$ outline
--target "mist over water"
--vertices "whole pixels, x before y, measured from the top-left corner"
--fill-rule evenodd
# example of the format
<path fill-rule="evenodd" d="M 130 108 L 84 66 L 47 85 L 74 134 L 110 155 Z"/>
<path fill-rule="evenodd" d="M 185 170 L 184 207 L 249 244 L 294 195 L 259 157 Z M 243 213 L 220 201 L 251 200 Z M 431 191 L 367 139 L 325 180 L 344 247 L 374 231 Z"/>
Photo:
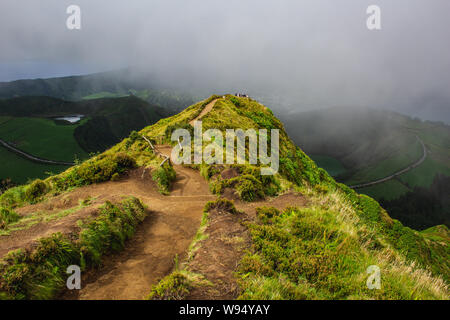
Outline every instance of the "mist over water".
<path fill-rule="evenodd" d="M 205 95 L 224 92 L 246 92 L 283 113 L 339 106 L 365 107 L 395 110 L 427 119 L 450 121 L 450 47 L 448 30 L 449 0 L 404 0 L 392 1 L 384 0 L 246 1 L 145 1 L 133 0 L 122 2 L 77 0 L 65 1 L 48 0 L 32 1 L 1 0 L 0 38 L 3 44 L 0 53 L 0 82 L 22 78 L 47 77 L 112 70 L 128 67 L 140 74 L 147 73 L 162 83 L 195 90 Z M 372 4 L 380 5 L 382 15 L 382 30 L 370 32 L 366 26 L 366 8 Z M 66 8 L 72 4 L 80 5 L 82 15 L 82 30 L 68 30 L 66 26 Z M 27 64 L 35 67 L 24 68 Z"/>

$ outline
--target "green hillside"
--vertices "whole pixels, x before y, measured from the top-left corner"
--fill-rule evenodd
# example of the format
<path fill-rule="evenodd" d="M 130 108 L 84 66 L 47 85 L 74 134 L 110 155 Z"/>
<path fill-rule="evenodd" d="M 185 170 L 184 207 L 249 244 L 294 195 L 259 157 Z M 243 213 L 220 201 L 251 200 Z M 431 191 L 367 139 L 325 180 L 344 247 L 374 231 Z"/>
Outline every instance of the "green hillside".
<path fill-rule="evenodd" d="M 425 161 L 413 169 L 382 183 L 361 188 L 357 191 L 371 196 L 383 203 L 387 209 L 392 209 L 394 216 L 414 228 L 425 229 L 436 224 L 448 224 L 450 214 L 446 199 L 450 197 L 450 192 L 441 192 L 437 189 L 443 187 L 450 191 L 450 186 L 443 186 L 444 180 L 434 183 L 439 175 L 450 177 L 450 127 L 440 123 L 425 121 L 425 122 L 392 112 L 350 108 L 334 108 L 323 110 L 305 112 L 292 115 L 285 119 L 287 129 L 293 140 L 307 152 L 317 157 L 333 158 L 344 166 L 345 170 L 335 172 L 336 164 L 331 161 L 320 162 L 324 169 L 331 171 L 337 180 L 350 186 L 378 180 L 389 176 L 406 168 L 420 159 L 424 153 L 419 139 L 424 142 L 427 152 Z M 415 201 L 417 205 L 411 205 L 411 199 L 420 199 L 434 205 L 418 209 L 419 200 Z M 395 208 L 391 207 L 395 201 Z"/>
<path fill-rule="evenodd" d="M 169 85 L 156 80 L 151 76 L 143 73 L 138 70 L 127 69 L 119 70 L 87 75 L 62 77 L 57 78 L 20 80 L 9 82 L 0 82 L 0 99 L 8 99 L 17 97 L 34 96 L 46 96 L 71 101 L 78 101 L 83 99 L 116 98 L 128 96 L 132 93 L 145 100 L 152 105 L 156 105 L 162 108 L 174 111 L 179 111 L 194 102 L 192 94 L 180 89 L 173 88 Z"/>
<path fill-rule="evenodd" d="M 253 99 L 215 96 L 191 106 L 179 114 L 162 120 L 133 134 L 107 151 L 44 181 L 11 189 L 0 197 L 0 205 L 10 210 L 35 202 L 51 199 L 54 195 L 82 186 L 116 180 L 132 167 L 145 167 L 157 173 L 153 177 L 160 184 L 166 183 L 169 187 L 173 170 L 170 164 L 159 167 L 161 159 L 141 136 L 170 145 L 176 145 L 169 137 L 176 128 L 193 129 L 188 123 L 197 117 L 210 102 L 215 101 L 213 108 L 202 118 L 204 130 L 215 128 L 223 132 L 227 129 L 280 129 L 280 171 L 274 176 L 261 176 L 259 165 L 194 165 L 209 183 L 212 192 L 222 197 L 230 188 L 239 201 L 248 202 L 260 201 L 257 217 L 242 222 L 249 235 L 250 244 L 235 270 L 238 280 L 241 299 L 449 299 L 448 282 L 450 274 L 448 238 L 448 228 L 441 226 L 421 232 L 410 229 L 394 219 L 372 198 L 359 194 L 342 184 L 336 183 L 325 170 L 319 168 L 300 148 L 296 147 L 285 131 L 283 125 L 270 110 Z M 192 275 L 189 269 L 179 269 L 176 261 L 176 269 L 151 290 L 150 298 L 182 297 L 194 286 L 202 286 L 201 275 Z M 238 214 L 232 202 L 222 199 L 206 205 L 203 224 L 193 242 L 199 246 L 209 237 L 202 235 L 209 222 L 209 214 L 215 207 L 222 216 Z M 303 206 L 288 208 L 282 212 L 270 207 L 270 201 L 291 191 L 299 192 L 306 200 Z M 366 287 L 367 267 L 375 265 L 381 269 L 382 289 L 370 290 Z M 9 260 L 8 269 L 0 269 L 0 291 L 5 288 L 5 270 L 14 270 L 14 260 Z M 232 169 L 238 174 L 234 178 L 221 174 Z M 195 255 L 201 255 L 204 250 L 199 250 Z"/>
<path fill-rule="evenodd" d="M 150 104 L 134 96 L 119 98 L 94 99 L 87 101 L 73 102 L 47 97 L 30 97 L 0 100 L 0 138 L 13 146 L 34 156 L 51 160 L 72 162 L 76 159 L 86 159 L 91 152 L 101 152 L 120 141 L 132 131 L 140 129 L 166 116 L 166 111 L 156 106 Z M 18 161 L 14 161 L 18 156 L 1 147 L 2 152 L 0 159 L 4 165 L 0 172 L 0 179 L 10 178 L 17 183 L 23 183 L 30 179 L 46 177 L 46 172 L 50 171 L 56 173 L 61 171 L 65 167 L 44 165 L 22 158 Z M 64 121 L 54 120 L 55 117 L 69 116 L 76 114 L 80 114 L 84 116 L 82 120 L 74 124 Z"/>
<path fill-rule="evenodd" d="M 41 158 L 48 159 L 72 162 L 77 158 L 82 159 L 86 158 L 88 155 L 78 144 L 74 137 L 74 132 L 80 124 L 70 125 L 63 125 L 55 123 L 55 121 L 48 119 L 32 118 L 0 117 L 0 139 L 12 143 L 19 149 Z"/>
<path fill-rule="evenodd" d="M 2 164 L 0 167 L 0 177 L 2 180 L 8 178 L 12 179 L 13 182 L 17 184 L 23 184 L 35 179 L 39 178 L 43 179 L 48 177 L 49 173 L 53 173 L 54 174 L 59 173 L 67 169 L 67 166 L 54 165 L 50 165 L 37 163 L 30 161 L 11 152 L 1 147 L 0 150 L 0 160 Z"/>

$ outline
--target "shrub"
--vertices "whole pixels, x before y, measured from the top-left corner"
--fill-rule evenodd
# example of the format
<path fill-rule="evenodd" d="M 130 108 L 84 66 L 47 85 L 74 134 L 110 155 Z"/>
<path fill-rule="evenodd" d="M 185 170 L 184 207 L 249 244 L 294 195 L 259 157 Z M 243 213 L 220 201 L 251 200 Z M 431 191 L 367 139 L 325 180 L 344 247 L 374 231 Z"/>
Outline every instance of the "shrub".
<path fill-rule="evenodd" d="M 125 201 L 119 206 L 112 204 L 108 200 L 100 210 L 100 214 L 96 219 L 84 226 L 80 234 L 81 252 L 83 260 L 83 265 L 96 265 L 100 264 L 102 256 L 109 251 L 117 252 L 123 249 L 126 240 L 132 237 L 138 224 L 144 220 L 146 215 L 145 210 L 141 202 L 135 197 Z"/>
<path fill-rule="evenodd" d="M 267 224 L 272 223 L 272 219 L 275 217 L 279 216 L 280 214 L 279 210 L 273 207 L 260 207 L 256 209 L 258 218 L 262 223 Z"/>
<path fill-rule="evenodd" d="M 152 179 L 157 183 L 158 191 L 162 194 L 166 195 L 169 194 L 171 185 L 174 180 L 175 182 L 176 176 L 176 172 L 171 165 L 166 163 L 162 166 L 161 166 L 155 170 L 152 174 Z"/>
<path fill-rule="evenodd" d="M 137 133 L 137 132 L 133 130 L 130 134 L 125 143 L 125 146 L 127 150 L 133 145 L 136 141 L 144 139 Z"/>
<path fill-rule="evenodd" d="M 58 176 L 53 177 L 50 180 L 58 190 L 66 190 L 71 187 L 75 187 L 108 181 L 117 173 L 116 177 L 124 172 L 128 169 L 136 168 L 136 163 L 134 159 L 125 153 L 119 153 L 114 155 L 106 154 L 101 155 L 96 158 L 87 161 L 78 166 L 74 167 L 68 171 Z"/>
<path fill-rule="evenodd" d="M 184 298 L 188 294 L 191 287 L 190 281 L 188 279 L 182 272 L 176 271 L 168 276 L 162 279 L 157 285 L 153 287 L 150 293 L 147 298 L 149 300 L 180 300 Z"/>
<path fill-rule="evenodd" d="M 31 203 L 37 202 L 39 199 L 49 191 L 49 187 L 48 184 L 41 180 L 37 179 L 28 186 L 25 190 L 25 200 Z"/>
<path fill-rule="evenodd" d="M 0 267 L 0 290 L 5 298 L 20 299 L 49 299 L 55 296 L 58 290 L 65 282 L 66 275 L 65 272 L 68 265 L 77 264 L 79 260 L 78 252 L 74 244 L 67 239 L 60 233 L 56 233 L 49 237 L 40 239 L 37 248 L 32 251 L 28 251 L 21 249 L 10 252 L 4 259 Z"/>
<path fill-rule="evenodd" d="M 234 202 L 224 198 L 219 198 L 218 200 L 214 201 L 209 201 L 205 206 L 204 210 L 205 212 L 209 212 L 214 209 L 218 209 L 222 211 L 225 211 L 230 213 L 235 214 L 238 212 L 235 207 Z"/>
<path fill-rule="evenodd" d="M 0 205 L 7 207 L 15 207 L 25 202 L 25 186 L 18 186 L 9 189 L 3 193 L 0 197 Z"/>
<path fill-rule="evenodd" d="M 231 186 L 235 188 L 240 198 L 241 199 L 249 202 L 254 201 L 260 198 L 264 198 L 264 193 L 262 183 L 252 175 L 244 175 L 235 178 L 229 179 L 228 182 L 229 186 Z"/>
<path fill-rule="evenodd" d="M 16 213 L 13 210 L 2 207 L 0 207 L 0 229 L 6 228 L 8 224 L 18 221 L 20 218 L 20 216 Z"/>

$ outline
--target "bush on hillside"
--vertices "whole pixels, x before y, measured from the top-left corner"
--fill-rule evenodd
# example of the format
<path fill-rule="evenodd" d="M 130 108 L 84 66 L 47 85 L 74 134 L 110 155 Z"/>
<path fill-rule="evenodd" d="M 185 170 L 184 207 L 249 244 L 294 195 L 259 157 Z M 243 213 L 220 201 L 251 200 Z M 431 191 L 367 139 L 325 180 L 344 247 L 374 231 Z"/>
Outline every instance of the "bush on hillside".
<path fill-rule="evenodd" d="M 20 216 L 15 212 L 11 209 L 3 208 L 5 207 L 0 207 L 0 229 L 5 229 L 8 225 L 9 224 L 18 221 L 20 218 Z"/>
<path fill-rule="evenodd" d="M 176 173 L 172 166 L 166 162 L 163 166 L 158 167 L 152 174 L 152 179 L 157 183 L 158 191 L 162 194 L 166 195 L 169 194 L 172 182 L 175 181 L 176 177 Z"/>
<path fill-rule="evenodd" d="M 138 224 L 143 221 L 146 215 L 145 208 L 137 198 L 130 198 L 117 205 L 107 202 L 104 207 L 100 209 L 99 215 L 82 225 L 79 234 L 68 237 L 60 233 L 55 233 L 48 237 L 39 239 L 37 246 L 29 250 L 19 249 L 11 252 L 0 261 L 0 299 L 54 299 L 64 286 L 67 278 L 66 270 L 69 265 L 78 265 L 83 268 L 97 266 L 101 261 L 102 256 L 122 249 L 126 240 L 132 237 Z"/>
<path fill-rule="evenodd" d="M 44 195 L 49 191 L 49 187 L 47 183 L 39 179 L 37 179 L 28 186 L 25 190 L 25 200 L 31 203 L 35 203 L 36 202 Z"/>
<path fill-rule="evenodd" d="M 98 183 L 111 180 L 115 173 L 119 175 L 122 174 L 128 170 L 136 167 L 136 161 L 128 155 L 124 153 L 119 153 L 114 155 L 106 155 L 104 154 L 83 163 L 58 176 L 51 178 L 51 181 L 58 190 L 65 190 L 71 187 L 74 187 Z"/>

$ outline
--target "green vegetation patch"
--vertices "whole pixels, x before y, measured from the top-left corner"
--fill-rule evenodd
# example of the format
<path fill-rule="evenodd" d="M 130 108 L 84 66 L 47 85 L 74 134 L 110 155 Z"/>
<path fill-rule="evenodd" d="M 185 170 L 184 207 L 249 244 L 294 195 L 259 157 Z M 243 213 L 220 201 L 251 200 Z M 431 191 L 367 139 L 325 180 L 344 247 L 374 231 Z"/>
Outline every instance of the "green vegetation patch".
<path fill-rule="evenodd" d="M 57 174 L 67 169 L 69 166 L 42 164 L 28 160 L 0 146 L 0 163 L 2 164 L 0 167 L 0 179 L 10 178 L 15 184 L 22 184 L 38 178 L 43 179 L 48 177 L 50 173 Z"/>
<path fill-rule="evenodd" d="M 218 194 L 222 194 L 225 189 L 228 188 L 235 190 L 240 199 L 244 201 L 250 202 L 265 198 L 265 196 L 276 196 L 281 189 L 279 180 L 273 175 L 261 175 L 259 167 L 248 165 L 233 165 L 232 167 L 238 172 L 238 176 L 228 179 L 224 179 L 216 173 L 220 173 L 225 167 L 218 171 L 214 166 L 204 166 L 200 168 L 204 176 L 210 179 L 212 175 L 216 175 L 216 177 L 210 181 L 210 188 L 213 193 Z"/>
<path fill-rule="evenodd" d="M 86 161 L 79 165 L 74 167 L 63 173 L 57 176 L 49 178 L 49 182 L 59 191 L 66 190 L 71 187 L 75 187 L 108 181 L 116 174 L 122 174 L 128 170 L 136 167 L 136 163 L 134 159 L 125 153 L 119 153 L 115 154 L 102 154 L 92 159 Z"/>
<path fill-rule="evenodd" d="M 310 157 L 315 161 L 318 166 L 326 170 L 331 176 L 335 177 L 346 172 L 346 170 L 342 163 L 337 159 L 333 157 L 321 155 L 311 155 Z"/>
<path fill-rule="evenodd" d="M 0 229 L 6 229 L 8 225 L 17 221 L 20 219 L 20 216 L 15 212 L 11 209 L 0 207 Z"/>
<path fill-rule="evenodd" d="M 124 201 L 119 205 L 114 205 L 108 202 L 100 209 L 99 215 L 86 222 L 81 223 L 79 234 L 64 235 L 59 232 L 48 237 L 39 239 L 36 247 L 12 251 L 0 261 L 0 299 L 50 299 L 55 298 L 65 285 L 67 267 L 71 265 L 79 265 L 83 269 L 99 265 L 101 261 L 101 257 L 106 254 L 116 252 L 122 249 L 126 240 L 132 237 L 138 224 L 143 221 L 146 216 L 146 211 L 142 203 L 137 198 L 131 198 Z"/>
<path fill-rule="evenodd" d="M 252 250 L 241 260 L 238 272 L 241 291 L 240 299 L 429 299 L 446 297 L 446 292 L 437 293 L 431 285 L 418 285 L 410 274 L 405 266 L 393 271 L 389 265 L 392 261 L 385 261 L 383 257 L 385 249 L 370 229 L 360 228 L 358 233 L 353 233 L 349 224 L 343 222 L 336 211 L 314 208 L 303 209 L 289 208 L 282 212 L 272 208 L 259 208 L 258 213 L 259 223 L 249 223 L 253 244 Z M 369 290 L 366 285 L 366 269 L 371 265 L 378 265 L 382 270 L 382 285 L 380 290 Z M 368 211 L 376 209 L 367 202 Z M 369 219 L 379 219 L 371 215 Z"/>
<path fill-rule="evenodd" d="M 176 179 L 176 172 L 168 161 L 166 161 L 163 165 L 154 170 L 152 174 L 152 179 L 156 182 L 158 189 L 160 193 L 166 195 L 170 193 L 170 189 L 172 184 Z"/>
<path fill-rule="evenodd" d="M 76 159 L 85 159 L 88 155 L 78 144 L 74 137 L 74 132 L 78 125 L 57 125 L 53 120 L 37 118 L 10 118 L 10 120 L 0 125 L 0 138 L 11 144 L 19 149 L 41 158 L 59 161 L 65 161 L 72 162 Z"/>

